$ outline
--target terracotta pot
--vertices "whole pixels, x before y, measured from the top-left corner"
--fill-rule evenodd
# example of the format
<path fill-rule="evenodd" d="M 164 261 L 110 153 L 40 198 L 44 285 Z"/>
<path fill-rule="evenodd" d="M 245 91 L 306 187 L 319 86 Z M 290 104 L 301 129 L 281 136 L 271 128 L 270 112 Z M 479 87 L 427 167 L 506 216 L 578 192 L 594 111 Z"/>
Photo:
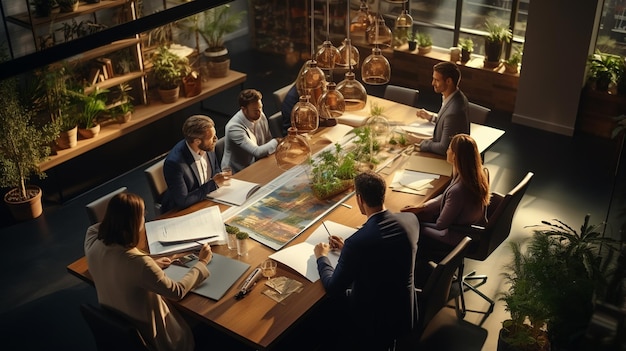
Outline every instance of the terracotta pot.
<path fill-rule="evenodd" d="M 83 138 L 88 139 L 93 138 L 99 134 L 100 130 L 101 129 L 100 124 L 96 124 L 94 127 L 88 128 L 80 128 L 79 127 L 78 132 Z"/>
<path fill-rule="evenodd" d="M 204 53 L 207 63 L 207 69 L 210 77 L 216 78 L 225 77 L 227 76 L 230 65 L 230 60 L 228 57 L 228 53 L 227 49 L 223 49 L 218 51 L 210 51 L 207 49 Z"/>
<path fill-rule="evenodd" d="M 116 118 L 117 122 L 122 124 L 130 121 L 132 117 L 132 112 L 129 111 L 122 115 L 117 115 Z"/>
<path fill-rule="evenodd" d="M 422 55 L 431 52 L 432 48 L 432 46 L 428 46 L 426 47 L 418 47 L 418 54 Z"/>
<path fill-rule="evenodd" d="M 77 144 L 77 127 L 75 127 L 67 131 L 64 131 L 60 132 L 59 136 L 56 141 L 56 144 L 59 149 L 65 149 L 75 147 Z"/>
<path fill-rule="evenodd" d="M 505 62 L 504 67 L 505 65 L 505 72 L 514 74 L 517 73 L 518 73 L 518 65 L 514 64 L 509 64 Z"/>
<path fill-rule="evenodd" d="M 41 199 L 42 195 L 42 189 L 32 185 L 27 187 L 27 194 L 31 195 L 31 198 L 24 200 L 19 198 L 19 189 L 15 188 L 6 193 L 4 197 L 4 201 L 7 205 L 13 217 L 19 221 L 23 221 L 39 217 L 43 212 Z"/>
<path fill-rule="evenodd" d="M 173 89 L 164 90 L 159 88 L 158 91 L 159 95 L 161 99 L 164 103 L 173 103 L 177 101 L 179 97 L 179 93 L 180 89 L 181 88 L 177 87 Z"/>

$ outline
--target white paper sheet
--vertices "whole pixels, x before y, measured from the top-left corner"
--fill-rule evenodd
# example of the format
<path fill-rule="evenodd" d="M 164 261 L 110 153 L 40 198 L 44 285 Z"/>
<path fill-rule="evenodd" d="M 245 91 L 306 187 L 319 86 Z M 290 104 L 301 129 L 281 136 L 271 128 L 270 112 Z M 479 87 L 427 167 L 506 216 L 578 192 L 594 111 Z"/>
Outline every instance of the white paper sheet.
<path fill-rule="evenodd" d="M 400 170 L 395 173 L 392 181 L 389 187 L 396 191 L 420 195 L 425 195 L 428 190 L 433 187 L 430 183 L 434 180 L 439 178 L 439 175 L 438 175 L 407 170 Z"/>

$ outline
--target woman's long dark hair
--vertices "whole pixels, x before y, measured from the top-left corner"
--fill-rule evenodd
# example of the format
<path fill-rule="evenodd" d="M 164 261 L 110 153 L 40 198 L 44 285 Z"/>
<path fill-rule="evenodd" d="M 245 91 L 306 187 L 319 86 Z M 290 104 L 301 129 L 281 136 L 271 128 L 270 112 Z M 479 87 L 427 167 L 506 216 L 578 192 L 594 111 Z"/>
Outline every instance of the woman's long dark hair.
<path fill-rule="evenodd" d="M 467 185 L 484 206 L 488 206 L 490 199 L 489 180 L 483 166 L 482 161 L 475 142 L 473 138 L 466 134 L 457 134 L 452 139 L 449 146 L 455 155 L 454 163 L 457 173 L 461 181 Z"/>
<path fill-rule="evenodd" d="M 139 195 L 124 192 L 116 195 L 109 201 L 104 218 L 99 228 L 98 239 L 101 239 L 107 245 L 118 244 L 124 247 L 130 248 L 134 247 L 138 244 L 142 227 L 144 212 L 144 201 Z"/>

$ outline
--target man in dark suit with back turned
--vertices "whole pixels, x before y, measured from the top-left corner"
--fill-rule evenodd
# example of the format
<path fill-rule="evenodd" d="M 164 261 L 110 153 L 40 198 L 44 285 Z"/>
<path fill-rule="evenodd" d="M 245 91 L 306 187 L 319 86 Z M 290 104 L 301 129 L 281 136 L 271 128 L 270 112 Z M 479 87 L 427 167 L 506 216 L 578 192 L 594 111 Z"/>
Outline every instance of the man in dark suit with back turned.
<path fill-rule="evenodd" d="M 432 85 L 436 93 L 441 93 L 443 100 L 442 105 L 438 113 L 431 112 L 424 109 L 420 109 L 416 112 L 416 116 L 427 120 L 435 124 L 435 126 L 432 139 L 422 141 L 419 145 L 420 151 L 430 152 L 442 155 L 446 155 L 446 151 L 453 136 L 462 133 L 470 135 L 469 110 L 468 101 L 465 95 L 457 88 L 461 77 L 460 71 L 456 64 L 449 62 L 441 62 L 433 66 Z"/>
<path fill-rule="evenodd" d="M 357 204 L 362 214 L 369 217 L 364 225 L 344 242 L 340 237 L 330 236 L 330 243 L 323 242 L 316 245 L 314 249 L 321 281 L 328 295 L 337 301 L 334 313 L 340 318 L 328 315 L 328 324 L 332 325 L 334 321 L 340 325 L 339 330 L 327 330 L 324 334 L 330 338 L 339 338 L 330 345 L 340 349 L 367 350 L 387 350 L 395 338 L 405 335 L 411 328 L 416 316 L 416 304 L 413 280 L 415 257 L 419 232 L 419 225 L 417 219 L 402 213 L 391 213 L 384 208 L 384 201 L 386 185 L 384 179 L 378 174 L 371 172 L 363 172 L 354 179 Z M 333 269 L 327 256 L 332 248 L 340 252 L 337 266 Z"/>
<path fill-rule="evenodd" d="M 215 125 L 212 119 L 207 116 L 199 115 L 193 115 L 186 120 L 182 128 L 184 139 L 180 141 L 174 146 L 165 159 L 163 171 L 168 188 L 164 196 L 161 211 L 166 212 L 172 209 L 181 209 L 205 199 L 207 194 L 216 189 L 223 184 L 223 177 L 221 173 L 221 169 L 214 150 L 217 140 Z"/>

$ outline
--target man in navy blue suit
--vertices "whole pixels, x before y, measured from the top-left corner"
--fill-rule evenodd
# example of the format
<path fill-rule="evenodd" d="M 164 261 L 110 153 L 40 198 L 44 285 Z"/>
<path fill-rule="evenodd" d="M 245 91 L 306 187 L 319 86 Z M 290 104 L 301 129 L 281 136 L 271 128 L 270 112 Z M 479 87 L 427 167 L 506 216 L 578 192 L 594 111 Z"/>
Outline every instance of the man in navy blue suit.
<path fill-rule="evenodd" d="M 384 208 L 385 182 L 381 176 L 372 172 L 358 174 L 354 181 L 357 203 L 362 214 L 368 217 L 367 222 L 344 242 L 342 238 L 332 235 L 329 243 L 324 242 L 316 245 L 314 249 L 321 281 L 328 295 L 338 300 L 337 306 L 348 306 L 344 317 L 339 324 L 344 330 L 351 326 L 353 335 L 342 335 L 338 343 L 355 350 L 387 350 L 395 338 L 407 334 L 417 317 L 417 310 L 413 279 L 415 257 L 419 232 L 419 224 L 416 218 L 400 213 L 391 213 Z M 328 257 L 331 250 L 341 251 L 336 269 L 332 267 Z"/>
<path fill-rule="evenodd" d="M 212 119 L 207 116 L 199 115 L 193 115 L 186 120 L 182 128 L 184 139 L 178 142 L 169 153 L 165 159 L 163 171 L 168 188 L 164 196 L 162 207 L 163 212 L 175 209 L 185 208 L 206 198 L 206 195 L 223 184 L 223 177 L 221 173 L 221 169 L 214 150 L 217 140 L 215 125 Z"/>

